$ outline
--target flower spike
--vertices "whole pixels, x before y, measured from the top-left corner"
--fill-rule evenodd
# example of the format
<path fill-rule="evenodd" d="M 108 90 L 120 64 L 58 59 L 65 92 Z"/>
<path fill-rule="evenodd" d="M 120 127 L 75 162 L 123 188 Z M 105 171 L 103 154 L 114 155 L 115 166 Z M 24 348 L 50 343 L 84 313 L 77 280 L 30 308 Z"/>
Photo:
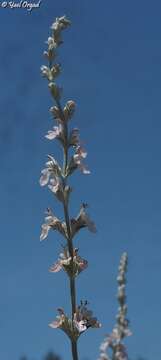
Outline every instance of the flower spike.
<path fill-rule="evenodd" d="M 81 334 L 89 328 L 99 328 L 100 324 L 91 311 L 87 309 L 87 304 L 82 302 L 78 307 L 76 304 L 76 288 L 75 283 L 77 276 L 87 268 L 88 264 L 87 260 L 78 255 L 78 249 L 73 247 L 73 239 L 76 233 L 86 226 L 90 232 L 96 232 L 96 228 L 94 223 L 90 218 L 86 211 L 86 204 L 82 204 L 79 214 L 76 218 L 70 218 L 69 209 L 69 200 L 72 189 L 68 182 L 69 177 L 74 171 L 78 169 L 84 174 L 89 174 L 90 172 L 84 164 L 84 160 L 87 156 L 87 152 L 81 145 L 79 130 L 76 128 L 70 129 L 70 121 L 73 117 L 75 113 L 76 105 L 75 101 L 69 100 L 63 105 L 61 104 L 62 100 L 62 88 L 56 82 L 57 78 L 61 72 L 61 67 L 59 63 L 54 61 L 56 60 L 58 47 L 63 43 L 62 36 L 62 31 L 69 27 L 71 23 L 65 15 L 56 19 L 51 28 L 51 34 L 46 41 L 47 49 L 44 53 L 45 57 L 48 61 L 48 65 L 41 65 L 41 74 L 48 82 L 48 87 L 53 103 L 49 111 L 57 125 L 52 126 L 45 136 L 49 141 L 57 139 L 60 146 L 63 152 L 63 162 L 61 167 L 52 155 L 48 155 L 48 159 L 43 170 L 42 170 L 39 182 L 42 187 L 47 185 L 50 191 L 61 204 L 63 208 L 64 221 L 61 221 L 48 207 L 45 220 L 41 227 L 40 241 L 46 239 L 50 230 L 56 230 L 64 237 L 65 243 L 64 250 L 60 254 L 58 260 L 48 269 L 52 273 L 56 273 L 62 270 L 66 273 L 69 279 L 71 303 L 71 316 L 68 317 L 63 309 L 59 307 L 57 319 L 48 325 L 52 328 L 59 328 L 64 331 L 71 341 L 72 356 L 73 360 L 78 360 L 77 341 Z"/>
<path fill-rule="evenodd" d="M 100 356 L 98 360 L 109 360 L 111 359 L 107 354 L 107 352 L 110 348 L 112 352 L 112 360 L 128 360 L 128 357 L 126 348 L 124 344 L 123 343 L 123 339 L 128 336 L 132 335 L 132 334 L 128 326 L 129 322 L 127 318 L 126 317 L 127 310 L 126 299 L 125 289 L 126 279 L 125 277 L 127 269 L 128 258 L 127 253 L 123 253 L 120 260 L 119 270 L 117 279 L 118 285 L 118 292 L 117 297 L 119 304 L 118 315 L 117 313 L 116 320 L 116 324 L 113 329 L 111 334 L 106 337 L 100 347 Z"/>

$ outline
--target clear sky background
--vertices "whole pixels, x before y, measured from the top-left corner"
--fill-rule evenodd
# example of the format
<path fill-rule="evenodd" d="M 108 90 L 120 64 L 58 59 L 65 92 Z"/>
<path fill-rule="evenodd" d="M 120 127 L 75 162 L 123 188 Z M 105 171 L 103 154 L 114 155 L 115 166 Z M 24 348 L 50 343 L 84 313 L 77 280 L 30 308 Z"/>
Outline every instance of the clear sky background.
<path fill-rule="evenodd" d="M 117 287 L 116 280 L 118 263 L 122 252 L 127 251 L 129 256 L 128 283 L 127 287 L 128 303 L 128 313 L 133 334 L 126 342 L 130 358 L 134 359 L 141 354 L 149 360 L 160 360 L 161 354 L 161 200 L 161 19 L 161 1 L 93 0 L 42 0 L 41 8 L 30 13 L 23 9 L 12 10 L 0 8 L 0 89 L 0 152 L 1 174 L 0 199 L 1 238 L 0 263 L 0 360 L 18 360 L 21 354 L 27 354 L 30 360 L 38 360 L 51 348 L 66 360 L 71 359 L 68 341 L 63 332 L 50 329 L 47 324 L 56 317 L 56 308 L 62 306 L 69 312 L 69 297 L 67 279 L 64 273 L 50 274 L 47 268 L 57 259 L 60 248 L 60 237 L 55 233 L 51 233 L 46 242 L 39 243 L 40 228 L 44 218 L 44 209 L 50 205 L 60 217 L 62 211 L 47 189 L 41 188 L 38 181 L 48 153 L 52 154 L 59 158 L 60 153 L 55 142 L 49 141 L 43 137 L 53 124 L 48 110 L 52 103 L 47 87 L 47 82 L 40 77 L 40 66 L 45 63 L 42 55 L 49 32 L 49 27 L 56 17 L 66 14 L 72 21 L 72 27 L 64 32 L 64 44 L 59 51 L 59 59 L 64 70 L 58 82 L 64 86 L 64 100 L 73 99 L 77 104 L 77 110 L 73 122 L 73 126 L 79 127 L 88 152 L 87 162 L 91 171 L 91 176 L 73 175 L 72 182 L 74 188 L 71 205 L 71 214 L 76 215 L 82 201 L 90 204 L 89 211 L 97 226 L 98 232 L 93 235 L 84 230 L 76 239 L 76 244 L 80 249 L 80 254 L 89 260 L 89 267 L 78 279 L 78 299 L 88 299 L 91 307 L 104 326 L 99 330 L 93 329 L 82 335 L 79 344 L 80 360 L 97 359 L 99 345 L 105 334 L 111 331 L 114 324 L 117 307 L 116 294 Z"/>

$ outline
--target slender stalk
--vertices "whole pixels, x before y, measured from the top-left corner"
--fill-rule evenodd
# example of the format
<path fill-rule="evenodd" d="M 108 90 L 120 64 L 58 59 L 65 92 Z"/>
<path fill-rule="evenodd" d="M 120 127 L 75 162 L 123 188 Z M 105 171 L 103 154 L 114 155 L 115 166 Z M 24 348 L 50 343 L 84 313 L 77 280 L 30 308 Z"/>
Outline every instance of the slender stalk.
<path fill-rule="evenodd" d="M 68 209 L 67 205 L 64 202 L 64 211 L 65 219 L 68 235 L 68 249 L 73 263 L 73 246 L 71 237 L 70 224 Z M 76 295 L 75 282 L 75 278 L 71 276 L 70 279 L 70 292 L 72 311 L 72 320 L 74 320 L 74 315 L 76 311 Z M 73 341 L 75 340 L 71 341 L 72 354 L 73 360 L 78 360 L 77 341 Z"/>
<path fill-rule="evenodd" d="M 75 284 L 75 280 L 72 276 L 70 279 L 70 288 L 71 296 L 72 312 L 72 321 L 74 317 L 74 313 L 76 312 L 76 293 Z"/>
<path fill-rule="evenodd" d="M 64 203 L 64 212 L 66 225 L 67 229 L 68 237 L 68 247 L 69 253 L 73 263 L 73 253 L 74 253 L 73 249 L 73 245 L 71 235 L 70 222 L 68 208 L 67 204 Z M 75 278 L 71 276 L 70 279 L 70 292 L 72 311 L 72 320 L 74 320 L 74 315 L 76 311 L 76 295 L 75 282 Z M 78 360 L 77 341 L 73 341 L 75 340 L 71 341 L 72 353 L 73 360 Z M 65 158 L 64 163 L 68 164 Z M 66 184 L 66 181 L 65 182 Z"/>
<path fill-rule="evenodd" d="M 66 178 L 66 174 L 68 163 L 68 127 L 65 121 L 64 114 L 61 105 L 59 101 L 56 101 L 58 107 L 60 111 L 64 126 L 65 141 L 64 150 L 63 172 L 64 174 L 64 190 L 67 183 Z M 67 231 L 68 236 L 67 240 L 68 246 L 68 250 L 71 257 L 73 264 L 73 257 L 74 253 L 72 240 L 71 236 L 70 219 L 69 214 L 68 205 L 64 200 L 63 206 L 64 210 L 64 214 Z M 72 312 L 72 322 L 74 319 L 74 315 L 76 311 L 76 294 L 75 279 L 72 275 L 70 278 L 70 293 Z M 78 360 L 77 341 L 72 340 L 71 343 L 73 360 Z"/>
<path fill-rule="evenodd" d="M 77 347 L 77 343 L 76 342 L 72 342 L 71 340 L 72 354 L 74 360 L 78 360 L 78 354 Z"/>
<path fill-rule="evenodd" d="M 67 184 L 68 153 L 69 146 L 68 141 L 68 125 L 67 121 L 66 116 L 60 102 L 59 90 L 56 86 L 55 81 L 55 76 L 59 75 L 60 69 L 60 64 L 53 64 L 56 55 L 55 50 L 62 42 L 61 39 L 61 31 L 68 27 L 70 24 L 70 22 L 65 16 L 60 18 L 56 18 L 56 22 L 51 26 L 52 32 L 52 36 L 49 37 L 47 42 L 48 46 L 48 52 L 45 52 L 48 58 L 48 67 L 42 66 L 41 71 L 42 69 L 43 76 L 47 77 L 49 82 L 49 86 L 52 95 L 59 110 L 59 118 L 63 121 L 61 121 L 63 137 L 63 163 L 61 175 L 59 173 L 59 176 L 62 182 L 63 192 L 63 202 L 64 218 L 66 226 L 66 233 L 67 244 L 69 255 L 71 259 L 70 292 L 70 296 L 72 312 L 72 319 L 73 335 L 74 336 L 70 335 L 71 340 L 71 344 L 72 356 L 73 360 L 78 360 L 77 341 L 74 335 L 74 315 L 76 312 L 76 292 L 74 272 L 74 250 L 73 246 L 71 229 L 71 225 L 68 206 L 68 199 L 66 198 Z"/>

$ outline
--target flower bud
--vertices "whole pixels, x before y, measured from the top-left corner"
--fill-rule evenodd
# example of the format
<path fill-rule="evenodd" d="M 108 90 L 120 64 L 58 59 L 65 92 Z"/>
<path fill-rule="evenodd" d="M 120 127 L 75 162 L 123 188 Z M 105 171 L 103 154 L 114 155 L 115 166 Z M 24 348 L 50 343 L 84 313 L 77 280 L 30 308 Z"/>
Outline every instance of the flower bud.
<path fill-rule="evenodd" d="M 47 60 L 51 62 L 52 61 L 54 60 L 56 56 L 56 52 L 50 49 L 47 50 L 49 51 L 44 51 L 43 55 L 44 55 L 46 59 L 47 57 Z"/>
<path fill-rule="evenodd" d="M 55 84 L 57 83 L 51 82 L 50 81 L 49 85 L 48 85 L 52 96 L 53 96 L 55 100 L 60 100 L 61 96 L 61 89 Z"/>
<path fill-rule="evenodd" d="M 55 50 L 57 47 L 57 46 L 56 42 L 55 42 L 53 37 L 49 37 L 47 41 L 48 46 L 48 50 L 51 51 Z"/>
<path fill-rule="evenodd" d="M 50 111 L 53 116 L 55 119 L 59 119 L 61 115 L 60 112 L 60 111 L 57 106 L 54 106 L 50 108 Z"/>
<path fill-rule="evenodd" d="M 61 71 L 61 67 L 60 64 L 55 64 L 51 69 L 51 73 L 54 80 L 58 75 L 59 75 Z"/>
<path fill-rule="evenodd" d="M 40 69 L 41 69 L 42 76 L 45 77 L 50 81 L 53 79 L 53 76 L 51 72 L 50 68 L 44 65 L 42 65 Z"/>
<path fill-rule="evenodd" d="M 64 199 L 66 203 L 67 204 L 69 200 L 70 193 L 72 192 L 72 188 L 68 185 L 67 184 L 64 190 Z"/>
<path fill-rule="evenodd" d="M 76 105 L 74 101 L 71 100 L 67 102 L 65 106 L 63 111 L 64 113 L 65 120 L 69 120 L 73 115 L 74 114 Z"/>
<path fill-rule="evenodd" d="M 56 30 L 59 29 L 60 31 L 65 29 L 69 26 L 71 25 L 70 19 L 69 21 L 66 17 L 67 16 L 63 16 L 59 18 L 56 18 L 56 21 L 52 24 L 51 28 L 52 30 Z"/>
<path fill-rule="evenodd" d="M 65 17 L 67 16 L 63 16 L 59 18 L 59 23 L 62 31 L 63 30 L 67 28 L 67 27 L 71 25 L 71 21 L 70 20 Z"/>

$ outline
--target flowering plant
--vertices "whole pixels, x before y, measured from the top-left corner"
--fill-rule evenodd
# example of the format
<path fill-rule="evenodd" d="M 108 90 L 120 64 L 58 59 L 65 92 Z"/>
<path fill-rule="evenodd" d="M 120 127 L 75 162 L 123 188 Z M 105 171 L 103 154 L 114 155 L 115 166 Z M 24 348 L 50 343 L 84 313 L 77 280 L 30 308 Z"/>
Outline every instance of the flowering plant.
<path fill-rule="evenodd" d="M 63 107 L 61 103 L 62 99 L 62 89 L 56 84 L 55 80 L 61 72 L 61 68 L 60 64 L 56 62 L 58 47 L 63 43 L 62 36 L 62 31 L 71 25 L 70 21 L 64 16 L 59 18 L 52 24 L 51 29 L 52 33 L 47 42 L 48 49 L 43 53 L 49 64 L 41 66 L 41 72 L 43 77 L 47 79 L 50 92 L 54 103 L 50 110 L 56 125 L 44 136 L 49 140 L 53 140 L 57 139 L 63 151 L 63 164 L 61 165 L 53 156 L 49 155 L 45 167 L 41 172 L 40 183 L 41 186 L 47 186 L 56 199 L 62 204 L 64 217 L 63 221 L 56 216 L 50 208 L 47 208 L 45 221 L 42 225 L 40 240 L 46 239 L 50 230 L 58 231 L 64 238 L 65 244 L 57 262 L 50 266 L 49 271 L 53 273 L 63 270 L 69 278 L 70 284 L 71 316 L 68 316 L 62 308 L 58 308 L 58 317 L 48 325 L 52 328 L 58 328 L 64 331 L 70 340 L 73 360 L 78 360 L 78 354 L 77 343 L 80 335 L 90 328 L 100 328 L 101 325 L 97 319 L 87 307 L 87 302 L 81 302 L 78 306 L 76 299 L 76 279 L 82 271 L 87 268 L 88 262 L 78 254 L 78 249 L 74 247 L 73 240 L 76 235 L 81 229 L 86 227 L 91 232 L 96 232 L 96 228 L 94 223 L 90 218 L 87 212 L 87 204 L 81 204 L 79 214 L 74 218 L 70 218 L 69 209 L 70 196 L 72 189 L 68 182 L 69 177 L 76 171 L 79 170 L 86 175 L 90 174 L 89 168 L 83 163 L 87 153 L 81 144 L 79 132 L 77 128 L 70 129 L 70 121 L 74 116 L 76 105 L 74 101 L 70 99 Z M 105 351 L 108 346 L 114 351 L 113 360 L 123 360 L 127 359 L 125 350 L 121 341 L 123 337 L 129 335 L 127 320 L 125 319 L 126 309 L 124 291 L 124 275 L 127 262 L 127 256 L 123 255 L 120 266 L 119 283 L 119 294 L 120 308 L 117 320 L 117 325 L 110 336 L 102 345 L 100 359 L 108 359 L 105 354 Z"/>

